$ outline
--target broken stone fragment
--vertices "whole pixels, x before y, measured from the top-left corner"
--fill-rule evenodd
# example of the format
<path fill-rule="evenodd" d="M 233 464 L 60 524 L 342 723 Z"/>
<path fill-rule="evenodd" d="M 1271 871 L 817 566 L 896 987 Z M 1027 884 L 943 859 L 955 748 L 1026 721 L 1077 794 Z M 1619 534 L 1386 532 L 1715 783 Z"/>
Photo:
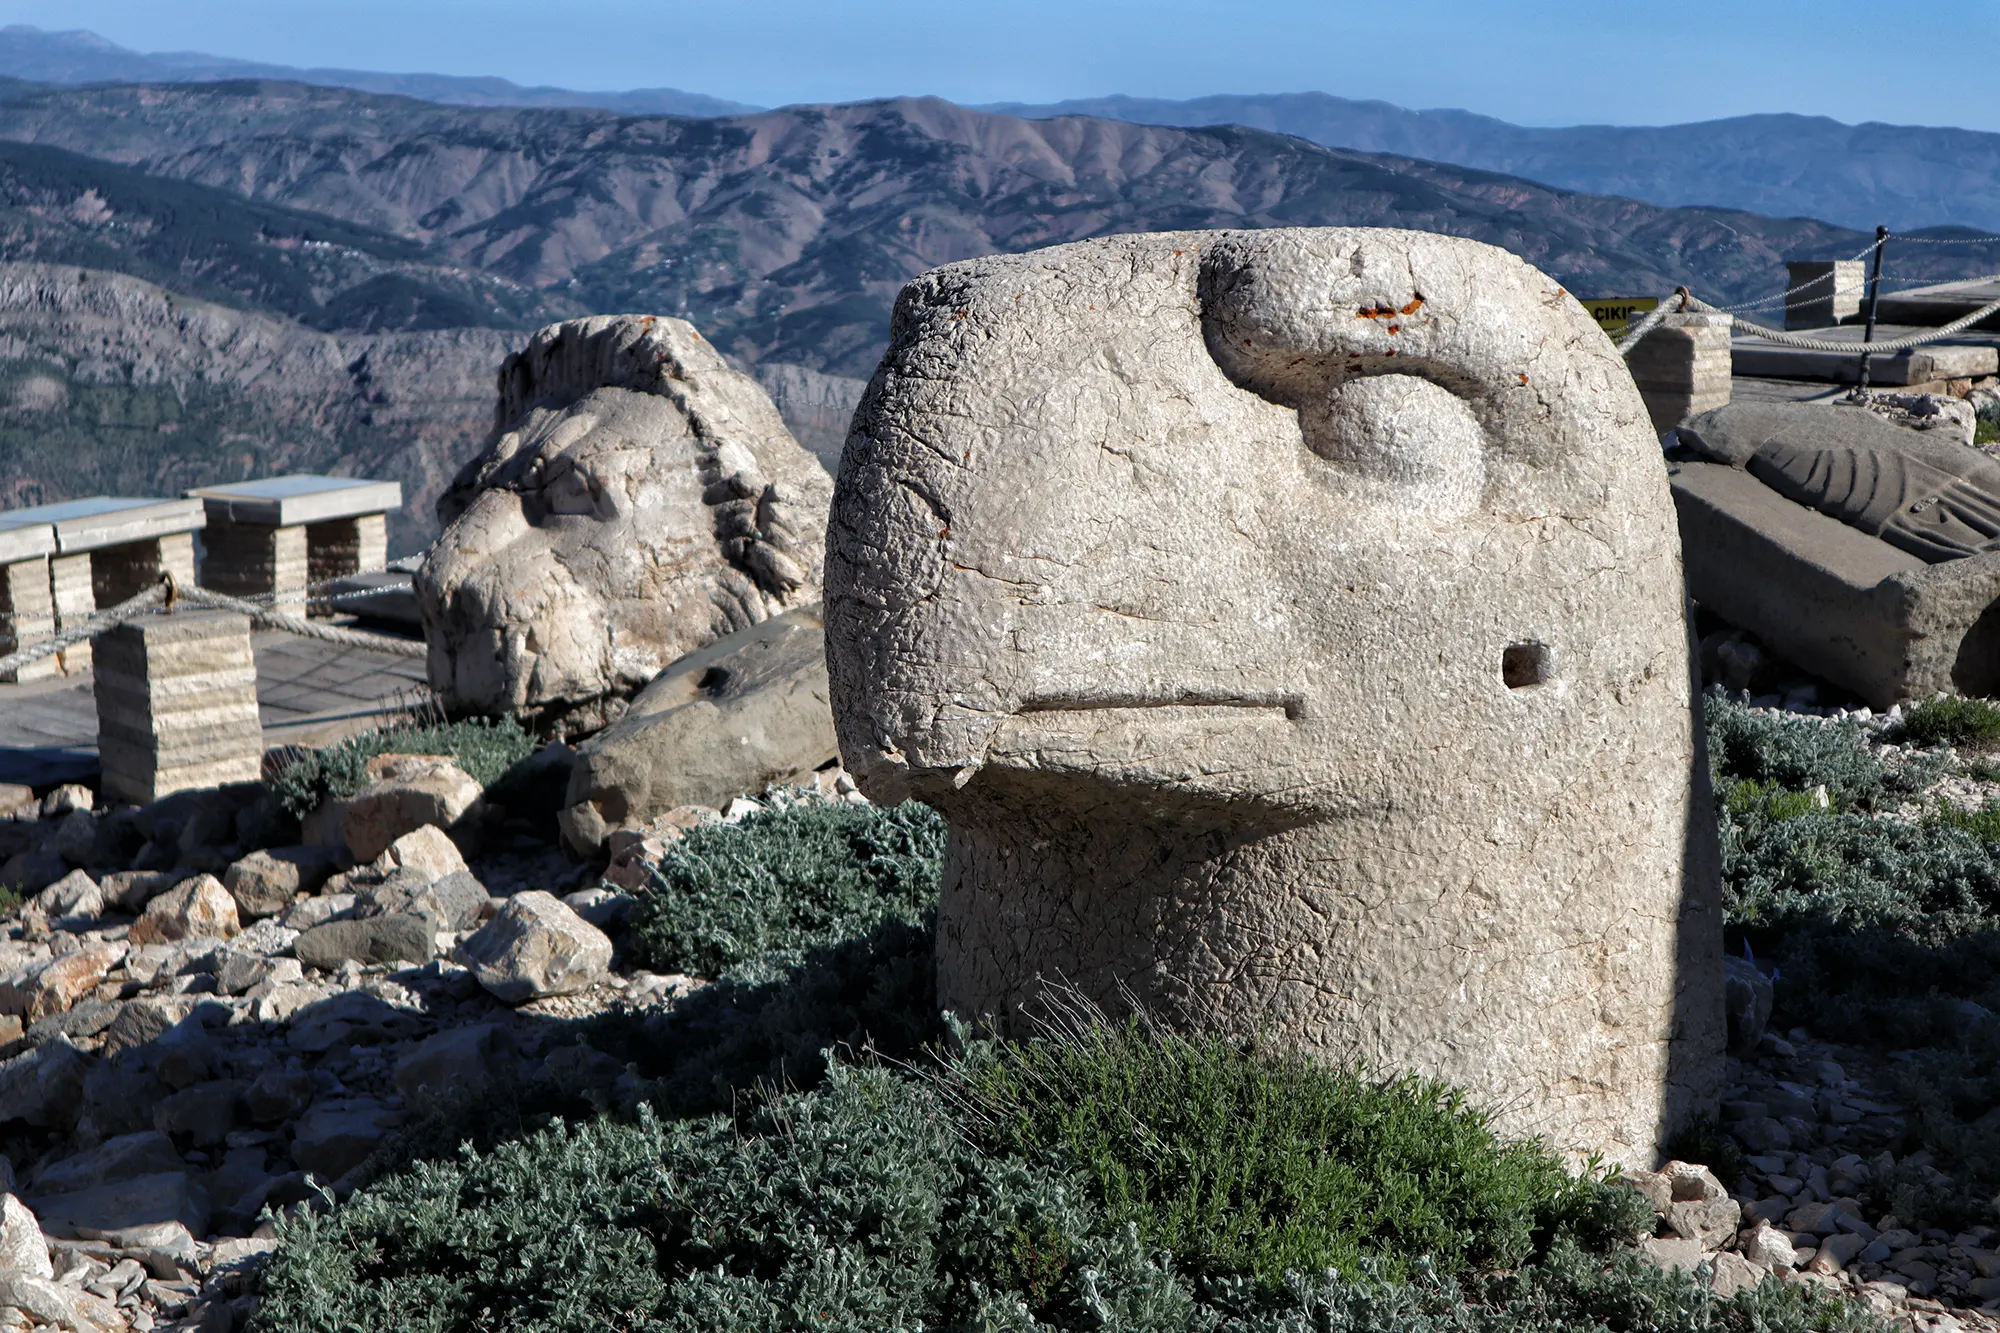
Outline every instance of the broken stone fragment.
<path fill-rule="evenodd" d="M 128 1325 L 118 1308 L 111 1302 L 91 1293 L 46 1279 L 25 1274 L 0 1274 L 0 1305 L 20 1310 L 43 1324 L 63 1329 L 68 1333 L 124 1333 Z"/>
<path fill-rule="evenodd" d="M 240 933 L 240 922 L 236 902 L 224 885 L 212 875 L 202 873 L 149 902 L 139 919 L 131 926 L 127 939 L 133 945 L 170 942 L 196 937 L 226 939 Z"/>
<path fill-rule="evenodd" d="M 0 1124 L 18 1120 L 37 1127 L 67 1130 L 73 1125 L 78 1113 L 83 1082 L 90 1061 L 65 1038 L 57 1037 L 0 1063 Z"/>
<path fill-rule="evenodd" d="M 608 937 L 551 894 L 537 890 L 514 895 L 483 927 L 457 945 L 457 957 L 487 990 L 505 1003 L 519 1004 L 535 998 L 584 990 L 602 977 L 609 968 L 613 947 Z"/>
<path fill-rule="evenodd" d="M 50 922 L 92 919 L 102 914 L 106 905 L 101 888 L 84 870 L 74 870 L 36 895 L 27 906 Z"/>
<path fill-rule="evenodd" d="M 31 1025 L 48 1016 L 62 1013 L 91 992 L 129 952 L 125 944 L 93 944 L 28 968 L 0 980 L 0 1013 L 18 1015 Z"/>
<path fill-rule="evenodd" d="M 1798 1266 L 1798 1254 L 1789 1237 L 1766 1221 L 1761 1220 L 1741 1241 L 1739 1248 L 1744 1257 L 1753 1263 L 1769 1269 L 1790 1269 Z"/>

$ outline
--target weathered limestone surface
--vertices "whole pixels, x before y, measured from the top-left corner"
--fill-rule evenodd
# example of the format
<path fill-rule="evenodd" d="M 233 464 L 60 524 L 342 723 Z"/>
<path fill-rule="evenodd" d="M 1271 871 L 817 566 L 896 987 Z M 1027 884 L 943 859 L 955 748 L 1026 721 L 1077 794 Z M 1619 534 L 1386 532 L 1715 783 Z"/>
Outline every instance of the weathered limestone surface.
<path fill-rule="evenodd" d="M 1058 978 L 1114 1010 L 1135 999 L 1168 1023 L 1447 1077 L 1492 1104 L 1505 1128 L 1647 1166 L 1662 1134 L 1715 1104 L 1724 1037 L 1717 860 L 1697 735 L 1675 523 L 1645 407 L 1612 347 L 1556 283 L 1497 248 L 1392 229 L 1134 235 L 946 266 L 904 288 L 888 353 L 856 417 L 828 526 L 827 657 L 843 760 L 873 799 L 930 801 L 952 821 L 938 931 L 940 1002 L 962 1013 L 1007 1019 Z"/>
<path fill-rule="evenodd" d="M 438 505 L 447 528 L 414 581 L 430 644 L 430 680 L 449 707 L 573 717 L 583 727 L 615 715 L 615 703 L 677 659 L 719 637 L 820 598 L 822 536 L 832 480 L 792 438 L 763 389 L 728 366 L 689 324 L 675 319 L 628 316 L 595 318 L 548 326 L 502 366 L 494 439 L 486 452 L 467 466 Z"/>
<path fill-rule="evenodd" d="M 248 617 L 239 614 L 177 614 L 133 621 L 98 636 L 94 688 L 99 718 L 99 742 L 105 795 L 142 805 L 176 791 L 255 781 L 260 777 L 263 749 Z"/>
<path fill-rule="evenodd" d="M 627 714 L 582 745 L 572 769 L 566 807 L 559 818 L 567 843 L 582 856 L 598 857 L 611 831 L 640 828 L 671 809 L 690 805 L 722 806 L 738 795 L 755 795 L 768 786 L 807 782 L 814 770 L 838 758 L 829 703 L 822 622 L 816 610 L 792 611 L 724 638 L 676 662 L 635 698 Z"/>
<path fill-rule="evenodd" d="M 315 584 L 358 573 L 379 571 L 387 566 L 387 528 L 385 514 L 364 514 L 307 525 L 311 581 Z"/>

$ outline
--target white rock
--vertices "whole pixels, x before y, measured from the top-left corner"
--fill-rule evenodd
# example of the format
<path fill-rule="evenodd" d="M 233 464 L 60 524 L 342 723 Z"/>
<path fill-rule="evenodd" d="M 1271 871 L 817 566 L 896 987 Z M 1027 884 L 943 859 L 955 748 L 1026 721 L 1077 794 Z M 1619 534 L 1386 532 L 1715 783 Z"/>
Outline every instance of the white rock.
<path fill-rule="evenodd" d="M 1798 1265 L 1798 1255 L 1789 1238 L 1766 1221 L 1760 1221 L 1740 1243 L 1739 1248 L 1744 1257 L 1753 1263 L 1769 1269 L 1791 1269 Z"/>
<path fill-rule="evenodd" d="M 17 1274 L 51 1279 L 54 1275 L 47 1244 L 34 1214 L 17 1198 L 9 1194 L 0 1198 L 0 1273 Z"/>

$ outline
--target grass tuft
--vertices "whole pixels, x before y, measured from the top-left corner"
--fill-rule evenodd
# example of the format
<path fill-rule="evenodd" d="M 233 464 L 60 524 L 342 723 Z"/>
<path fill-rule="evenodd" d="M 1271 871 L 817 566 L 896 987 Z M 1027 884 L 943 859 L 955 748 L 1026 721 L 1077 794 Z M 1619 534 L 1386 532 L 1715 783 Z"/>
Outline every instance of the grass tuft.
<path fill-rule="evenodd" d="M 351 795 L 363 785 L 367 762 L 387 752 L 446 756 L 482 786 L 493 785 L 512 767 L 535 753 L 536 740 L 509 717 L 501 720 L 471 719 L 440 725 L 401 726 L 363 733 L 326 748 L 308 752 L 279 773 L 269 784 L 286 813 L 301 821 L 325 800 Z"/>
<path fill-rule="evenodd" d="M 1888 737 L 1896 742 L 1927 747 L 1945 744 L 1957 746 L 1989 746 L 2000 739 L 2000 707 L 1984 699 L 1946 695 L 1931 699 L 1907 709 L 1889 731 Z"/>

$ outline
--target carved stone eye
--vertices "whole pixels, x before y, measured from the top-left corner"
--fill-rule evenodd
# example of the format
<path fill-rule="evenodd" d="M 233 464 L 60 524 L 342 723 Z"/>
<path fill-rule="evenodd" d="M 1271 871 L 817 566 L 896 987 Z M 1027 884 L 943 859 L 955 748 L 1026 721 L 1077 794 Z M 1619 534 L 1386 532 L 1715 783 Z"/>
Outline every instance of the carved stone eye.
<path fill-rule="evenodd" d="M 1347 379 L 1299 406 L 1300 425 L 1307 447 L 1351 475 L 1359 485 L 1352 488 L 1355 498 L 1394 504 L 1410 512 L 1441 518 L 1465 514 L 1477 507 L 1485 482 L 1485 432 L 1467 401 L 1437 384 L 1412 375 L 1388 374 Z"/>

